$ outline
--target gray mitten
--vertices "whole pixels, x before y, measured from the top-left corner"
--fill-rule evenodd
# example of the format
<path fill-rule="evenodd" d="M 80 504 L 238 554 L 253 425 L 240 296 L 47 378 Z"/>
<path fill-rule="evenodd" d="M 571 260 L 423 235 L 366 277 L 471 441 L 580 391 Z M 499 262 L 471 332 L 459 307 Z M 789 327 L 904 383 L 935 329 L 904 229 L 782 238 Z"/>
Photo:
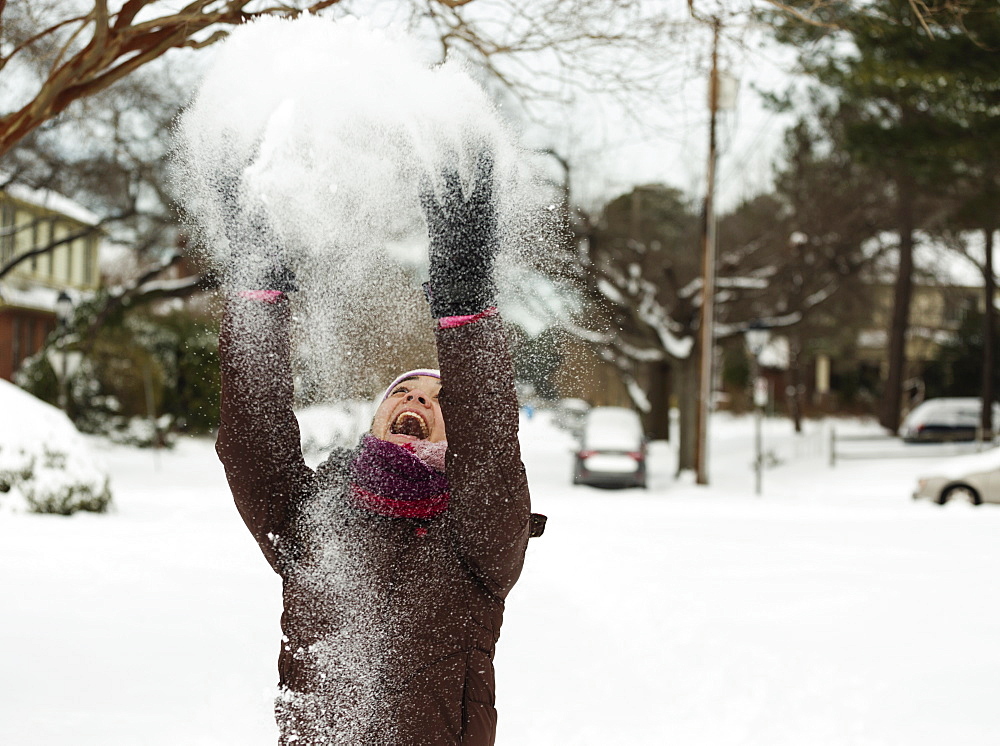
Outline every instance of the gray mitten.
<path fill-rule="evenodd" d="M 224 231 L 231 245 L 233 262 L 240 265 L 260 266 L 259 282 L 252 282 L 256 287 L 242 289 L 265 290 L 275 290 L 289 293 L 299 289 L 295 274 L 286 264 L 283 251 L 262 207 L 247 211 L 240 199 L 240 180 L 238 176 L 232 174 L 216 179 L 213 185 L 218 195 Z"/>
<path fill-rule="evenodd" d="M 428 295 L 433 318 L 477 314 L 496 304 L 496 290 L 493 278 L 493 270 L 498 247 L 498 226 L 494 190 L 492 154 L 483 150 L 478 157 L 468 198 L 463 197 L 458 169 L 451 168 L 441 174 L 442 191 L 437 195 L 426 183 L 421 194 L 421 202 L 428 226 L 430 277 Z"/>

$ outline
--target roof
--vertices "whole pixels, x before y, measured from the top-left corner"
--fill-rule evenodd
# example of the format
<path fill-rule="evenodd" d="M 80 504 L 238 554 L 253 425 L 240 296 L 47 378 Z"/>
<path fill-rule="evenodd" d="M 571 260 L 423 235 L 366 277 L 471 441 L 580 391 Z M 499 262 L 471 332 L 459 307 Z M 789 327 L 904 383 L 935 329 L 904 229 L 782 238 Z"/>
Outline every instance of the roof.
<path fill-rule="evenodd" d="M 57 288 L 35 285 L 26 286 L 21 283 L 16 284 L 5 281 L 0 281 L 0 307 L 13 307 L 55 313 L 56 300 L 61 292 L 66 292 L 72 300 L 74 305 L 78 305 L 86 294 L 72 288 Z"/>
<path fill-rule="evenodd" d="M 87 225 L 94 226 L 100 222 L 100 218 L 88 209 L 67 197 L 54 191 L 46 189 L 35 189 L 19 183 L 10 183 L 2 190 L 14 199 L 61 214 L 73 220 Z"/>

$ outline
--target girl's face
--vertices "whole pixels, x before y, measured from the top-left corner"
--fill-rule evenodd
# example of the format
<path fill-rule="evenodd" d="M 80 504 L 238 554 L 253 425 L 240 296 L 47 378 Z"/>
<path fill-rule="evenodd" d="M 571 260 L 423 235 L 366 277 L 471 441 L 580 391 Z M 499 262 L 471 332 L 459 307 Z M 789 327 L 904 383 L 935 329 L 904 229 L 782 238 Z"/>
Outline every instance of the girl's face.
<path fill-rule="evenodd" d="M 384 401 L 378 406 L 370 432 L 379 439 L 399 444 L 422 440 L 437 442 L 446 440 L 444 422 L 438 400 L 441 385 L 439 379 L 428 376 L 416 376 L 402 381 L 395 386 Z"/>

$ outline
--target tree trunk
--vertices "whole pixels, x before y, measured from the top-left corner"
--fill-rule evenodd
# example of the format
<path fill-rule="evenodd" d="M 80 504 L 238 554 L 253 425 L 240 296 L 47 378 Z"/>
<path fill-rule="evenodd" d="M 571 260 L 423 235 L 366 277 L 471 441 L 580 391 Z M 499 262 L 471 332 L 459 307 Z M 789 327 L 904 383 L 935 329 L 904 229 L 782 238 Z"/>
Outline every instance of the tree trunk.
<path fill-rule="evenodd" d="M 647 417 L 647 435 L 652 440 L 670 440 L 670 402 L 672 390 L 672 372 L 671 363 L 664 361 L 650 363 L 648 396 L 650 404 L 650 411 Z"/>
<path fill-rule="evenodd" d="M 894 288 L 892 315 L 888 343 L 888 368 L 880 424 L 894 434 L 898 431 L 901 419 L 901 408 L 906 362 L 906 340 L 909 324 L 912 291 L 915 189 L 911 175 L 905 172 L 897 177 L 897 211 L 899 239 L 899 254 L 898 271 Z"/>
<path fill-rule="evenodd" d="M 801 347 L 798 330 L 790 333 L 790 341 L 789 380 L 787 390 L 787 397 L 789 409 L 789 414 L 794 424 L 794 432 L 798 434 L 802 432 L 803 401 L 802 390 Z"/>
<path fill-rule="evenodd" d="M 996 395 L 994 388 L 994 370 L 996 331 L 996 314 L 995 305 L 996 285 L 993 262 L 994 230 L 991 228 L 984 231 L 985 239 L 984 286 L 985 298 L 985 306 L 983 318 L 983 359 L 981 392 L 982 399 L 981 425 L 984 438 L 991 438 L 993 431 L 992 405 Z"/>
<path fill-rule="evenodd" d="M 695 450 L 697 437 L 696 424 L 698 404 L 698 378 L 699 360 L 695 354 L 679 362 L 675 370 L 679 413 L 679 435 L 677 473 L 687 470 L 695 471 L 696 466 Z"/>

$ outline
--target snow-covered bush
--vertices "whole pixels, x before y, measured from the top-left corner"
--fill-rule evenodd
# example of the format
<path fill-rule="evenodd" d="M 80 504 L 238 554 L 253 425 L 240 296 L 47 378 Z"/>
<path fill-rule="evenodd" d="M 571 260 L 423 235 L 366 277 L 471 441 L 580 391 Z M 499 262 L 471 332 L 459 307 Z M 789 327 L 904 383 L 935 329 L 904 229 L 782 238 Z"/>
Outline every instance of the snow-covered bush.
<path fill-rule="evenodd" d="M 83 438 L 63 412 L 39 400 L 6 381 L 0 380 L 0 410 L 5 414 L 0 427 L 0 509 L 69 515 L 81 510 L 104 513 L 110 505 L 111 496 L 107 474 L 98 464 Z"/>

